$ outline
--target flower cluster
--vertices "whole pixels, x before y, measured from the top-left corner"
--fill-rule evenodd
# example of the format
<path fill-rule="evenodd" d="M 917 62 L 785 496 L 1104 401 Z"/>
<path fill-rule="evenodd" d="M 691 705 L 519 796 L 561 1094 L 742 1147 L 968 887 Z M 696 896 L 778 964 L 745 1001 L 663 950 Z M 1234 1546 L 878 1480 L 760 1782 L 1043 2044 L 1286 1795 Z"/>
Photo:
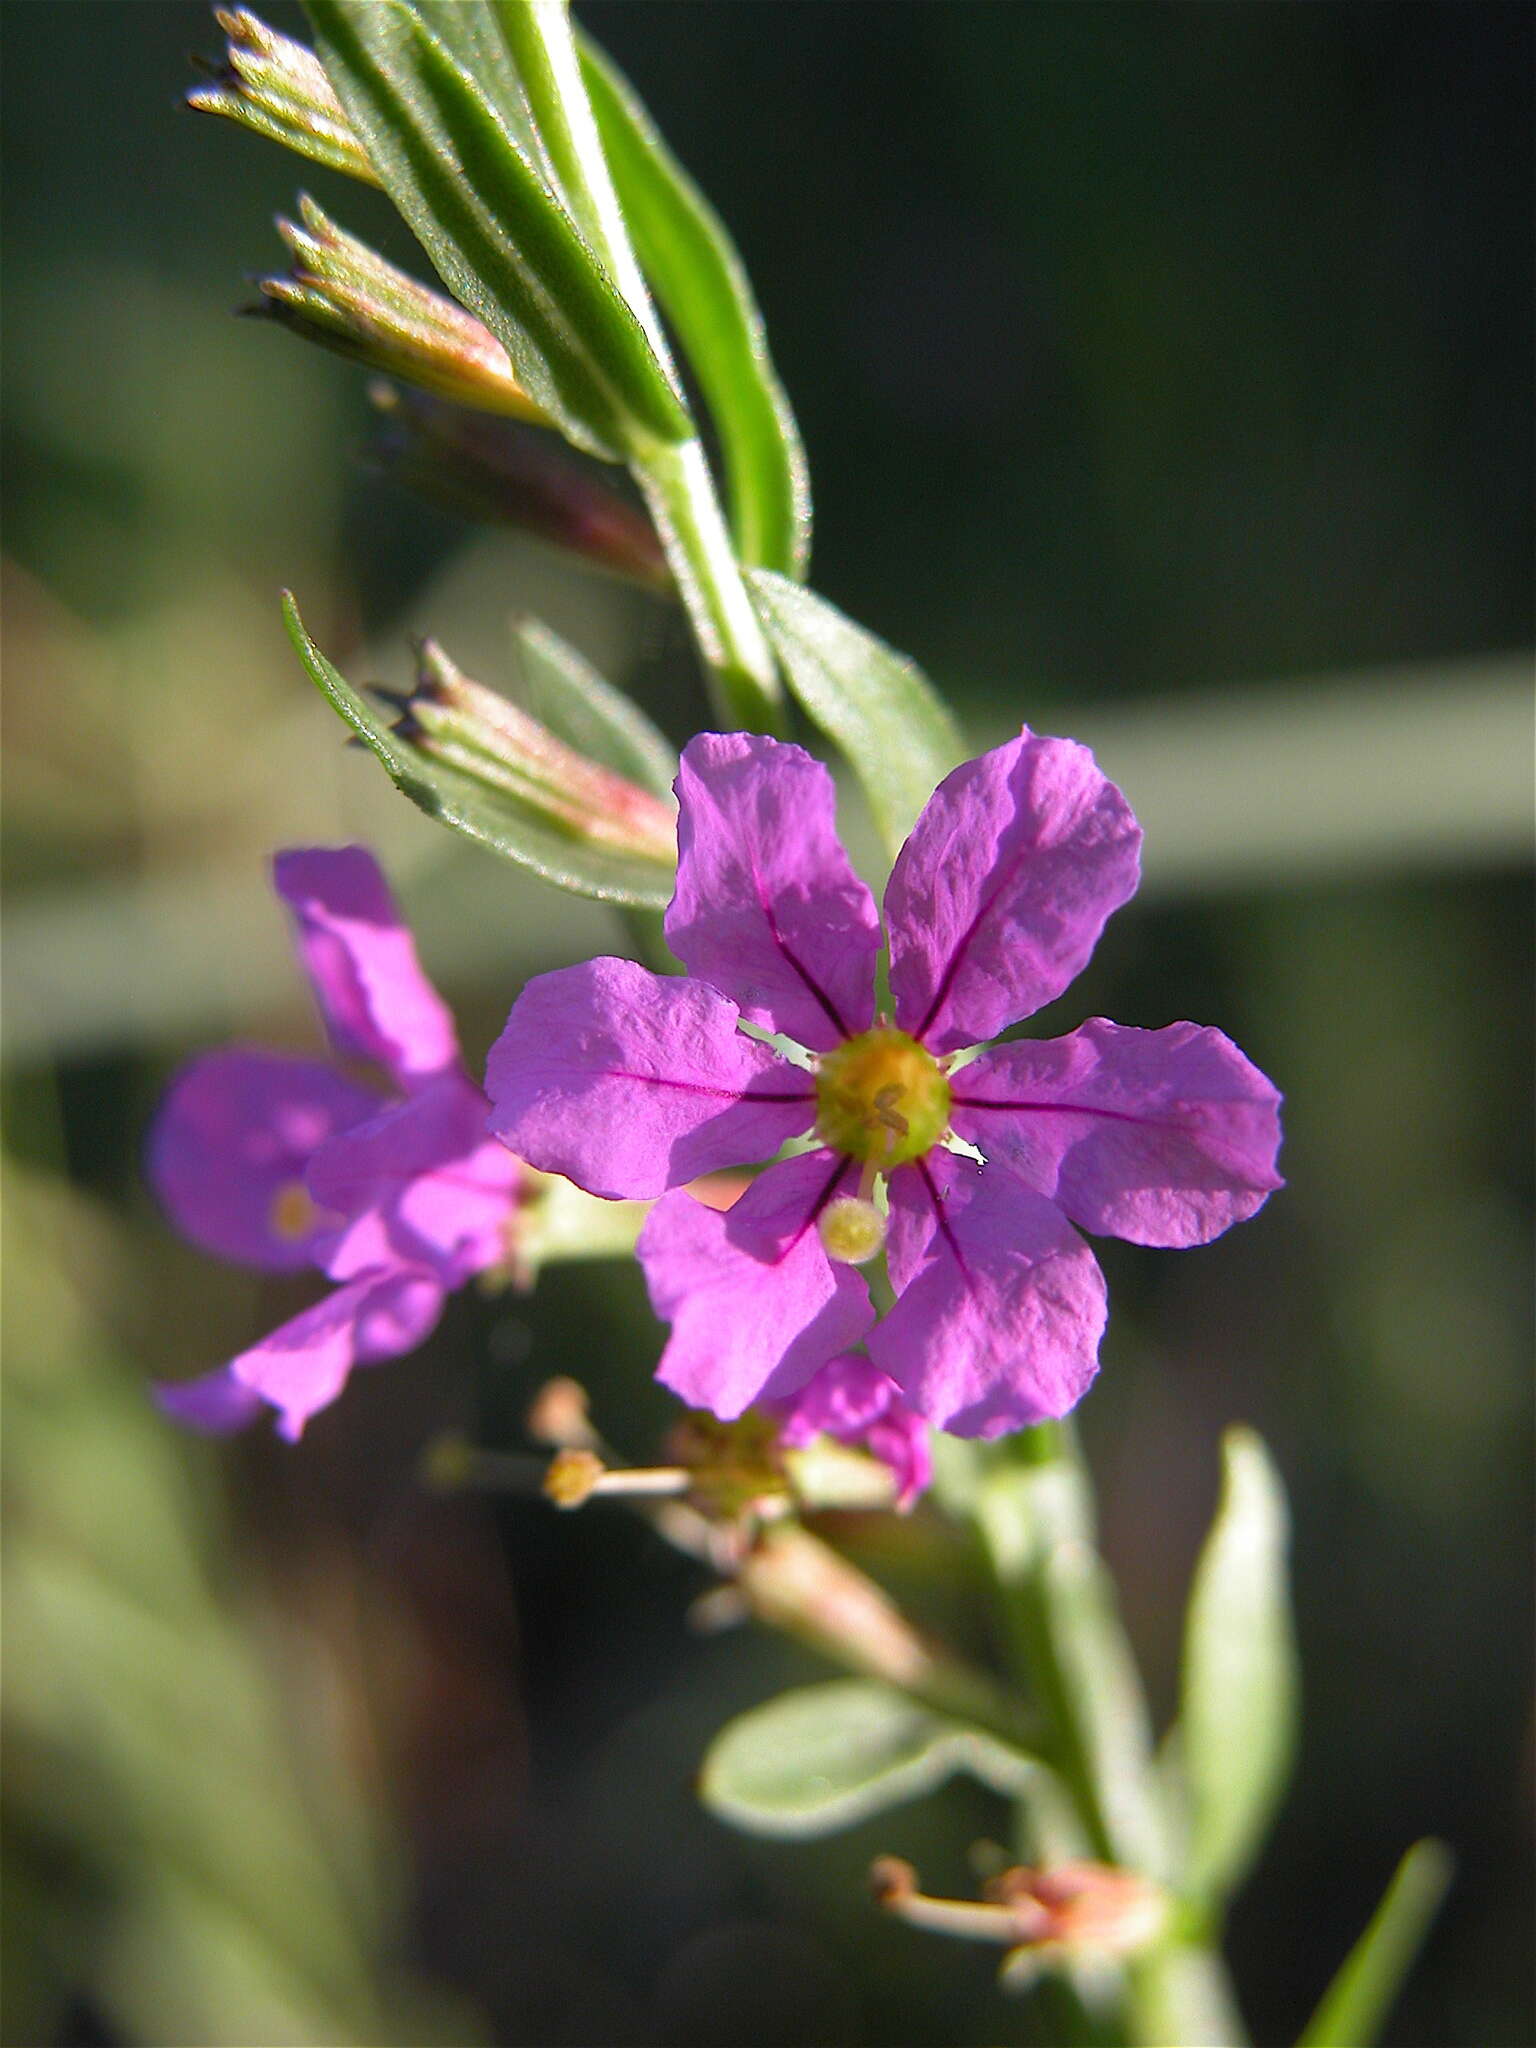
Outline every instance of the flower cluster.
<path fill-rule="evenodd" d="M 792 1407 L 832 1366 L 891 1422 L 914 1414 L 959 1435 L 989 1437 L 1069 1411 L 1093 1378 L 1106 1314 L 1103 1276 L 1078 1228 L 1161 1246 L 1194 1246 L 1255 1213 L 1278 1180 L 1278 1092 L 1219 1031 L 1186 1023 L 1145 1031 L 1094 1019 L 1066 1038 L 981 1045 L 1057 997 L 1085 965 L 1108 917 L 1136 889 L 1141 833 L 1126 802 L 1081 745 L 1024 732 L 954 771 L 928 801 L 884 891 L 892 1016 L 875 1014 L 881 919 L 835 835 L 830 775 L 800 748 L 745 734 L 701 734 L 686 748 L 677 782 L 679 868 L 665 933 L 688 976 L 659 977 L 624 959 L 602 959 L 535 978 L 517 1001 L 487 1066 L 493 1130 L 521 1157 L 604 1198 L 659 1198 L 637 1244 L 656 1312 L 673 1325 L 658 1377 L 687 1401 L 728 1420 L 755 1403 Z M 724 1214 L 684 1192 L 697 1175 L 780 1154 Z M 861 1265 L 884 1252 L 893 1299 L 879 1316 Z"/>
<path fill-rule="evenodd" d="M 173 1081 L 154 1123 L 148 1144 L 149 1177 L 182 1234 L 213 1253 L 259 1270 L 285 1272 L 316 1267 L 337 1284 L 331 1293 L 224 1366 L 193 1381 L 159 1389 L 160 1404 L 180 1420 L 208 1431 L 236 1430 L 270 1406 L 290 1440 L 340 1392 L 352 1367 L 397 1356 L 417 1346 L 437 1322 L 447 1291 L 514 1257 L 514 1222 L 531 1177 L 521 1162 L 485 1134 L 486 1098 L 462 1069 L 452 1017 L 421 969 L 413 943 L 375 861 L 362 847 L 283 851 L 274 860 L 275 887 L 295 918 L 298 949 L 338 1057 L 382 1069 L 389 1093 L 360 1085 L 335 1064 L 236 1045 L 194 1059 Z"/>

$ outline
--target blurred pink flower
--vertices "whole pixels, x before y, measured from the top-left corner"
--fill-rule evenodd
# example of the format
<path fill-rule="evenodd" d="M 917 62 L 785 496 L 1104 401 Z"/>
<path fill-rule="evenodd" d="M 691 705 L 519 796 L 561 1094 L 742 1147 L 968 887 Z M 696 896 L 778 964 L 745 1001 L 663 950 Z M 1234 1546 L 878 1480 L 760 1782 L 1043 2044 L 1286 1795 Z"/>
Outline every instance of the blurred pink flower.
<path fill-rule="evenodd" d="M 173 1081 L 158 1112 L 146 1148 L 149 1177 L 179 1231 L 215 1254 L 262 1270 L 289 1271 L 315 1266 L 342 1285 L 215 1372 L 156 1392 L 167 1413 L 205 1432 L 237 1430 L 270 1406 L 285 1437 L 297 1438 L 309 1416 L 337 1397 L 354 1365 L 392 1358 L 415 1347 L 432 1330 L 449 1289 L 508 1257 L 524 1169 L 485 1132 L 486 1100 L 461 1068 L 452 1016 L 420 967 L 413 942 L 374 858 L 362 847 L 283 851 L 274 860 L 275 886 L 295 918 L 297 947 L 337 1054 L 374 1063 L 393 1086 L 387 1095 L 361 1086 L 329 1064 L 244 1046 L 194 1058 Z"/>

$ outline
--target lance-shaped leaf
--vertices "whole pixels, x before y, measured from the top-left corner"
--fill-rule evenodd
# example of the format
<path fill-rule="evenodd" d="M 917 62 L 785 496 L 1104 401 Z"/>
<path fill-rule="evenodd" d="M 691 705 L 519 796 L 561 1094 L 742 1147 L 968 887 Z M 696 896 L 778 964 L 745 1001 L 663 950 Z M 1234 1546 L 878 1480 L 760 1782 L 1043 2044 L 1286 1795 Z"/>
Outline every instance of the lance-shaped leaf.
<path fill-rule="evenodd" d="M 886 1686 L 866 1680 L 842 1680 L 793 1690 L 731 1721 L 710 1746 L 701 1772 L 700 1793 L 704 1805 L 720 1818 L 750 1833 L 787 1838 L 809 1838 L 832 1834 L 939 1787 L 957 1773 L 967 1773 L 1009 1798 L 1017 1798 L 1041 1768 L 1034 1760 L 991 1736 L 940 1717 Z"/>
<path fill-rule="evenodd" d="M 514 627 L 515 653 L 524 695 L 533 716 L 580 754 L 651 792 L 665 804 L 669 818 L 675 818 L 673 786 L 678 770 L 678 754 L 655 725 L 628 696 L 613 687 L 561 637 L 537 619 L 523 618 Z"/>
<path fill-rule="evenodd" d="M 1223 1494 L 1197 1569 L 1187 1619 L 1178 1747 L 1188 1795 L 1187 1887 L 1195 1896 L 1216 1901 L 1224 1897 L 1245 1874 L 1257 1853 L 1287 1779 L 1294 1749 L 1298 1677 L 1286 1571 L 1288 1523 L 1282 1484 L 1260 1439 L 1249 1429 L 1233 1429 L 1223 1439 Z"/>
<path fill-rule="evenodd" d="M 690 363 L 717 429 L 726 468 L 732 527 L 741 561 L 802 579 L 809 553 L 811 512 L 807 466 L 794 416 L 769 354 L 764 323 L 740 257 L 717 214 L 674 158 L 631 86 L 595 46 L 582 41 L 582 70 L 610 170 L 640 262 Z"/>
<path fill-rule="evenodd" d="M 368 391 L 380 418 L 370 453 L 372 464 L 402 486 L 462 517 L 509 527 L 658 594 L 673 594 L 674 584 L 660 540 L 644 509 L 620 493 L 611 467 L 601 466 L 551 434 L 376 378 Z"/>
<path fill-rule="evenodd" d="M 579 446 L 614 459 L 693 437 L 686 407 L 635 316 L 584 239 L 508 116 L 506 87 L 475 52 L 495 29 L 480 0 L 432 8 L 402 0 L 307 0 L 324 67 L 377 174 L 452 292 L 507 348 L 518 381 Z"/>
<path fill-rule="evenodd" d="M 507 352 L 486 326 L 448 297 L 417 282 L 358 239 L 344 232 L 308 197 L 300 197 L 301 224 L 279 218 L 277 226 L 294 259 L 288 273 L 258 280 L 264 303 L 255 310 L 346 357 L 461 405 L 548 425 L 547 417 L 517 382 Z"/>
<path fill-rule="evenodd" d="M 215 17 L 227 40 L 224 61 L 211 67 L 209 82 L 189 90 L 185 101 L 192 109 L 222 115 L 321 164 L 374 185 L 379 180 L 319 60 L 310 48 L 275 30 L 247 10 L 215 8 Z"/>
<path fill-rule="evenodd" d="M 672 857 L 653 824 L 650 855 L 613 843 L 613 834 L 593 836 L 591 816 L 581 817 L 559 790 L 531 772 L 519 776 L 489 750 L 448 739 L 430 750 L 393 729 L 381 712 L 349 685 L 308 636 L 291 593 L 284 593 L 284 615 L 290 637 L 309 675 L 342 718 L 377 757 L 398 788 L 430 816 L 572 893 L 644 908 L 662 908 L 670 898 L 674 881 Z M 636 788 L 631 797 L 657 801 Z"/>
<path fill-rule="evenodd" d="M 1298 2043 L 1298 2048 L 1372 2048 L 1413 1962 L 1453 1875 L 1451 1856 L 1442 1843 L 1427 1838 L 1415 1844 L 1403 1858 L 1373 1918 L 1342 1965 Z"/>
<path fill-rule="evenodd" d="M 754 570 L 747 579 L 764 626 L 794 694 L 816 725 L 843 751 L 860 780 L 888 851 L 894 856 L 937 783 L 964 757 L 964 747 L 951 717 L 919 669 L 816 594 L 769 570 Z"/>

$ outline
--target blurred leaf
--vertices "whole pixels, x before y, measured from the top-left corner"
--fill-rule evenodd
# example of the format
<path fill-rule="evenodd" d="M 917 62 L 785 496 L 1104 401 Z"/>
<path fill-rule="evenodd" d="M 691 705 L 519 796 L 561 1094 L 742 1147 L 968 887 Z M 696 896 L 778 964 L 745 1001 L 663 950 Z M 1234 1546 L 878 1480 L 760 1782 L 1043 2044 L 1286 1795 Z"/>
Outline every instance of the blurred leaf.
<path fill-rule="evenodd" d="M 1294 1747 L 1298 1677 L 1286 1571 L 1288 1524 L 1282 1484 L 1259 1437 L 1247 1429 L 1233 1429 L 1223 1439 L 1224 1480 L 1218 1512 L 1197 1568 L 1187 1619 L 1179 1750 L 1188 1797 L 1187 1885 L 1195 1895 L 1219 1900 L 1247 1873 L 1287 1780 Z"/>
<path fill-rule="evenodd" d="M 400 790 L 425 813 L 562 888 L 597 899 L 646 908 L 661 908 L 671 899 L 672 873 L 660 864 L 574 839 L 474 776 L 429 757 L 411 743 L 396 736 L 383 717 L 349 685 L 308 636 L 291 593 L 284 593 L 284 614 L 291 640 L 312 680 L 375 755 Z"/>
<path fill-rule="evenodd" d="M 430 9 L 406 0 L 306 0 L 325 68 L 389 193 L 456 297 L 485 323 L 508 350 L 518 381 L 580 447 L 614 458 L 644 447 L 690 439 L 694 431 L 686 409 L 631 310 L 583 238 L 506 111 L 515 86 L 500 56 L 493 65 L 485 52 L 502 48 L 493 17 L 480 0 Z"/>
<path fill-rule="evenodd" d="M 613 687 L 563 639 L 538 620 L 523 618 L 514 625 L 516 651 L 529 711 L 575 749 L 663 798 L 669 798 L 678 768 L 678 756 L 662 733 L 628 696 Z"/>
<path fill-rule="evenodd" d="M 814 593 L 771 571 L 750 571 L 748 579 L 759 613 L 795 696 L 819 728 L 843 751 L 862 783 L 888 852 L 894 856 L 937 783 L 964 757 L 964 745 L 950 715 L 919 669 Z"/>
<path fill-rule="evenodd" d="M 1039 1773 L 1036 1761 L 990 1736 L 937 1716 L 889 1687 L 867 1680 L 845 1680 L 793 1690 L 733 1720 L 711 1744 L 700 1779 L 701 1801 L 718 1817 L 754 1834 L 804 1839 L 831 1834 L 938 1787 L 961 1771 L 1014 1799 Z"/>
<path fill-rule="evenodd" d="M 391 1976 L 397 1867 L 337 1722 L 312 1713 L 296 1722 L 272 1668 L 289 1663 L 301 1699 L 322 1679 L 293 1636 L 275 1656 L 270 1612 L 253 1627 L 249 1558 L 238 1572 L 214 1483 L 216 1452 L 188 1441 L 154 1410 L 143 1375 L 116 1352 L 102 1313 L 146 1289 L 132 1246 L 107 1216 L 64 1185 L 6 1164 L 4 1179 L 7 1282 L 3 1720 L 10 1878 L 37 1878 L 46 1925 L 31 1964 L 42 1984 L 20 1990 L 89 2000 L 112 2040 L 318 2046 L 326 2043 L 465 2040 L 477 2031 L 467 2013 L 434 2012 L 417 1985 Z M 54 2038 L 15 2032 L 8 1953 L 6 2038 Z"/>
<path fill-rule="evenodd" d="M 1372 2048 L 1451 1880 L 1453 1864 L 1449 1851 L 1439 1841 L 1424 1839 L 1415 1844 L 1402 1859 L 1372 1920 L 1344 1962 L 1299 2041 L 1298 2048 Z"/>
<path fill-rule="evenodd" d="M 809 553 L 811 513 L 807 465 L 793 413 L 769 355 L 764 324 L 744 266 L 719 217 L 671 153 L 632 87 L 594 44 L 582 42 L 583 73 L 623 212 L 640 261 L 694 371 L 718 432 L 725 461 L 736 545 L 741 561 L 803 579 Z"/>

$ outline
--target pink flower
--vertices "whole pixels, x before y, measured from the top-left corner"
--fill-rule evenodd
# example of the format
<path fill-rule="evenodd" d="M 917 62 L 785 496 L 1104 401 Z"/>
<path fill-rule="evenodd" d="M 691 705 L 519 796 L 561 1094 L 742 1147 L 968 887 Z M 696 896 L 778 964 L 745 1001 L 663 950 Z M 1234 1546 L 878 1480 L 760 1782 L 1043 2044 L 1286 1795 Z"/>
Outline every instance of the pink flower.
<path fill-rule="evenodd" d="M 1057 997 L 1086 963 L 1107 918 L 1137 887 L 1140 832 L 1127 804 L 1079 744 L 1023 733 L 953 772 L 932 796 L 896 863 L 885 893 L 894 1022 L 875 1019 L 879 917 L 835 836 L 831 776 L 801 749 L 750 735 L 701 735 L 686 748 L 679 777 L 679 873 L 665 931 L 690 978 L 664 978 L 612 958 L 537 977 L 518 1000 L 488 1063 L 493 1129 L 522 1157 L 603 1197 L 661 1197 L 638 1242 L 654 1306 L 673 1327 L 657 1376 L 685 1399 L 729 1420 L 754 1402 L 788 1402 L 831 1360 L 861 1343 L 916 1413 L 959 1435 L 988 1437 L 1069 1411 L 1093 1378 L 1106 1310 L 1103 1276 L 1075 1225 L 1155 1246 L 1197 1245 L 1257 1211 L 1278 1180 L 1278 1092 L 1219 1031 L 1183 1023 L 1150 1032 L 1092 1020 L 1066 1039 L 1006 1043 L 969 1060 L 956 1057 Z M 768 1156 L 813 1128 L 817 1146 L 769 1167 L 727 1213 L 713 1212 L 680 1190 L 698 1174 Z M 896 1303 L 878 1320 L 857 1260 L 874 1254 L 883 1240 Z M 797 1042 L 788 1058 L 743 1025 Z"/>
<path fill-rule="evenodd" d="M 848 1352 L 826 1363 L 784 1408 L 778 1434 L 781 1443 L 791 1449 L 802 1448 L 820 1433 L 863 1448 L 887 1466 L 897 1486 L 895 1506 L 904 1513 L 927 1488 L 933 1475 L 928 1425 L 907 1406 L 897 1385 L 866 1357 Z"/>
<path fill-rule="evenodd" d="M 198 1057 L 172 1081 L 149 1136 L 148 1176 L 181 1233 L 220 1256 L 267 1271 L 318 1267 L 340 1286 L 225 1366 L 188 1383 L 158 1389 L 161 1406 L 191 1426 L 216 1433 L 242 1427 L 270 1405 L 285 1436 L 296 1439 L 309 1416 L 339 1395 L 352 1366 L 397 1356 L 421 1342 L 438 1319 L 447 1291 L 508 1256 L 523 1170 L 485 1131 L 486 1098 L 461 1068 L 452 1016 L 426 977 L 378 866 L 365 848 L 284 851 L 274 861 L 275 886 L 295 917 L 298 948 L 337 1054 L 374 1063 L 393 1085 L 389 1095 L 361 1086 L 329 1064 L 241 1046 Z"/>

